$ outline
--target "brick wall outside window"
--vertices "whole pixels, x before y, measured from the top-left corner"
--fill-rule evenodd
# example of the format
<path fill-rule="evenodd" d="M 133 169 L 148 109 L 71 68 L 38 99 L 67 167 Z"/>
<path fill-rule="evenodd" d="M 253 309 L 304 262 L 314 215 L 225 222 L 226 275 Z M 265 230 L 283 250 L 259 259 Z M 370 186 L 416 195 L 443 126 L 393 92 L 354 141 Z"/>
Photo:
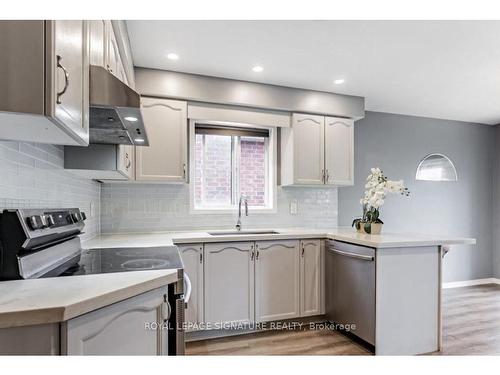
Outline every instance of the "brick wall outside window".
<path fill-rule="evenodd" d="M 265 190 L 266 180 L 265 182 L 266 172 L 265 143 L 264 138 L 241 138 L 241 145 L 240 168 L 240 189 L 241 193 L 246 195 L 248 200 L 248 204 L 252 206 L 264 206 L 266 203 Z"/>
<path fill-rule="evenodd" d="M 195 141 L 195 183 L 194 196 L 196 206 L 231 206 L 232 190 L 233 186 L 232 181 L 232 151 L 231 142 L 237 143 L 237 138 L 233 136 L 233 142 L 230 136 L 204 135 L 197 134 Z M 246 195 L 250 206 L 266 206 L 266 150 L 264 138 L 254 137 L 242 137 L 240 143 L 240 154 L 239 177 L 240 193 Z"/>

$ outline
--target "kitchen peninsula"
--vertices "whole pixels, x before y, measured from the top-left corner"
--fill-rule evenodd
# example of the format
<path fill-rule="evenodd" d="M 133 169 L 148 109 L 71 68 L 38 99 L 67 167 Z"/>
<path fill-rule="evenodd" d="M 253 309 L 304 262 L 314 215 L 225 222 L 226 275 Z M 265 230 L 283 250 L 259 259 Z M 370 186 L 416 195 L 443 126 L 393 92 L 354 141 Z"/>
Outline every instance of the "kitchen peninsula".
<path fill-rule="evenodd" d="M 370 288 L 373 292 L 367 307 L 362 301 L 362 308 L 375 310 L 357 325 L 365 326 L 368 322 L 370 334 L 362 338 L 372 343 L 376 355 L 401 355 L 422 354 L 437 351 L 441 348 L 441 305 L 442 257 L 454 245 L 474 245 L 476 239 L 436 235 L 385 233 L 378 235 L 359 234 L 350 228 L 336 228 L 328 230 L 297 228 L 273 229 L 272 234 L 261 234 L 261 230 L 245 230 L 240 233 L 219 234 L 223 231 L 201 231 L 102 235 L 86 243 L 85 247 L 159 246 L 177 244 L 193 286 L 191 307 L 187 310 L 188 321 L 195 323 L 215 321 L 243 321 L 249 323 L 314 316 L 323 317 L 338 314 L 332 300 L 341 305 L 353 303 Z M 332 268 L 346 259 L 353 259 L 349 246 L 359 248 L 369 262 L 360 261 L 361 266 L 371 263 L 372 278 L 364 285 L 341 285 L 348 294 L 339 302 L 332 293 L 336 290 L 331 277 L 335 272 Z M 332 262 L 328 260 L 334 250 L 348 256 Z M 236 315 L 224 315 L 222 310 L 234 310 Z M 279 303 L 265 302 L 270 299 L 274 301 L 279 294 L 282 299 Z M 211 292 L 212 288 L 224 288 L 225 284 L 228 289 Z M 318 275 L 317 284 L 312 276 L 316 270 Z M 319 298 L 305 297 L 306 293 Z M 227 284 L 241 288 L 229 288 Z M 208 333 L 195 332 L 191 335 Z"/>

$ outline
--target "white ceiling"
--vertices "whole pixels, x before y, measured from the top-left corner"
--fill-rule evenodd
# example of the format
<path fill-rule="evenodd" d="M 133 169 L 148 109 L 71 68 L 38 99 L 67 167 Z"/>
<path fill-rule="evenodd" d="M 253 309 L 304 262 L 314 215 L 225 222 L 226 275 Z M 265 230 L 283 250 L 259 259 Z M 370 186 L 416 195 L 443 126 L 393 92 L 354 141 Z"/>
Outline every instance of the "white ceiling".
<path fill-rule="evenodd" d="M 494 124 L 500 123 L 500 21 L 127 21 L 135 66 L 164 69 L 348 94 L 365 96 L 367 110 Z M 177 61 L 167 60 L 166 55 L 170 52 L 176 52 L 180 57 Z M 265 70 L 256 74 L 250 68 L 261 64 Z M 338 78 L 345 78 L 344 85 L 334 85 L 333 81 Z"/>

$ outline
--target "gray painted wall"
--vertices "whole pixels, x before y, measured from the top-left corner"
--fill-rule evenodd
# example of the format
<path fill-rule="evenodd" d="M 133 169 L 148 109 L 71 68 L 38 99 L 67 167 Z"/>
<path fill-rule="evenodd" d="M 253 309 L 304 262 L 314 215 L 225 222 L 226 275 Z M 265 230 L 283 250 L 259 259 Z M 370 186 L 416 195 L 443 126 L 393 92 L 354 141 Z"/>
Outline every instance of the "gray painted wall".
<path fill-rule="evenodd" d="M 500 279 L 500 230 L 498 230 L 500 223 L 500 154 L 497 150 L 500 148 L 500 126 L 496 125 L 495 128 L 495 138 L 494 157 L 493 176 L 494 180 L 493 187 L 494 185 L 493 194 L 493 223 L 492 232 L 494 245 L 493 258 L 492 262 L 493 264 L 493 276 Z"/>
<path fill-rule="evenodd" d="M 454 246 L 444 261 L 444 281 L 456 281 L 492 277 L 494 269 L 493 264 L 493 177 L 492 173 L 495 149 L 495 136 L 500 137 L 494 126 L 373 112 L 367 112 L 365 118 L 355 123 L 355 186 L 339 189 L 339 225 L 349 225 L 354 218 L 360 215 L 361 208 L 359 200 L 364 190 L 365 179 L 371 167 L 380 167 L 390 179 L 403 179 L 411 192 L 410 198 L 394 195 L 387 198 L 381 212 L 385 232 L 399 231 L 406 232 L 435 233 L 475 237 L 478 241 L 476 246 Z M 455 164 L 459 178 L 459 182 L 441 182 L 415 181 L 415 170 L 422 157 L 433 152 L 445 153 Z M 497 275 L 500 274 L 500 260 L 495 255 Z M 495 166 L 500 180 L 500 155 Z"/>

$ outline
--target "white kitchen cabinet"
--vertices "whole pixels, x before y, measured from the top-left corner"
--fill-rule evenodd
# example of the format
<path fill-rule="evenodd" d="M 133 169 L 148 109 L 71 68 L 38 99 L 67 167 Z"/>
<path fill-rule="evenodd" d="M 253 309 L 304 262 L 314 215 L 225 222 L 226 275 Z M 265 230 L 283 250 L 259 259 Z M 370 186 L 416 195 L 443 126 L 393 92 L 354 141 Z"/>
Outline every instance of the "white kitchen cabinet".
<path fill-rule="evenodd" d="M 148 292 L 91 312 L 70 320 L 61 325 L 61 354 L 74 355 L 167 355 L 167 331 L 166 324 L 163 325 L 164 329 L 156 326 L 169 319 L 170 309 L 166 300 L 167 287 Z"/>
<path fill-rule="evenodd" d="M 305 114 L 292 114 L 292 127 L 281 129 L 281 182 L 282 186 L 293 185 L 318 186 L 332 185 L 333 186 L 353 185 L 354 153 L 353 135 L 354 125 L 354 120 Z"/>
<path fill-rule="evenodd" d="M 117 42 L 113 28 L 112 23 L 109 19 L 105 21 L 106 31 L 106 49 L 107 53 L 106 60 L 106 66 L 107 70 L 117 77 L 118 77 L 118 65 L 120 52 L 119 51 Z"/>
<path fill-rule="evenodd" d="M 64 150 L 64 162 L 65 170 L 88 179 L 96 179 L 100 181 L 122 181 L 133 180 L 135 176 L 134 171 L 134 147 L 127 145 L 91 144 L 87 147 L 66 146 Z"/>
<path fill-rule="evenodd" d="M 321 245 L 321 241 L 312 239 L 300 240 L 300 316 L 304 317 L 318 315 L 324 313 L 323 308 L 324 278 L 322 265 L 324 264 L 324 250 Z"/>
<path fill-rule="evenodd" d="M 191 295 L 185 312 L 186 316 L 185 321 L 192 326 L 188 327 L 188 331 L 195 330 L 199 323 L 203 322 L 203 270 L 204 270 L 203 263 L 203 244 L 187 244 L 178 246 L 184 266 L 184 271 L 188 276 L 191 282 Z"/>
<path fill-rule="evenodd" d="M 118 145 L 118 170 L 129 180 L 135 180 L 135 162 L 134 164 L 135 156 L 135 147 L 131 145 Z"/>
<path fill-rule="evenodd" d="M 183 101 L 144 97 L 142 99 L 142 113 L 150 145 L 149 147 L 136 147 L 136 180 L 141 181 L 172 182 L 182 183 L 186 181 L 187 155 L 187 103 Z"/>
<path fill-rule="evenodd" d="M 67 145 L 88 145 L 89 135 L 89 105 L 88 101 L 89 73 L 89 42 L 87 21 L 79 20 L 57 20 L 55 21 L 0 21 L 0 77 L 3 87 L 0 91 L 0 122 L 4 125 L 0 126 L 0 139 L 5 139 Z"/>
<path fill-rule="evenodd" d="M 354 121 L 350 119 L 331 117 L 325 117 L 325 165 L 326 183 L 332 185 L 353 185 L 354 181 L 353 177 L 354 163 Z"/>
<path fill-rule="evenodd" d="M 89 61 L 90 65 L 100 66 L 106 69 L 107 45 L 106 21 L 102 20 L 89 20 L 89 38 L 90 42 L 89 53 Z"/>
<path fill-rule="evenodd" d="M 212 325 L 212 328 L 217 328 L 217 323 L 226 322 L 250 323 L 254 321 L 254 257 L 255 251 L 253 242 L 231 242 L 226 243 L 208 243 L 204 244 L 205 264 L 205 272 L 204 276 L 205 284 L 204 300 L 205 318 L 206 323 Z"/>
<path fill-rule="evenodd" d="M 58 20 L 49 23 L 47 33 L 52 34 L 53 50 L 51 57 L 54 65 L 51 84 L 55 86 L 55 92 L 50 98 L 49 105 L 53 108 L 55 118 L 68 127 L 75 133 L 83 137 L 88 133 L 88 97 L 89 77 L 87 25 L 85 21 L 77 20 L 66 21 Z"/>
<path fill-rule="evenodd" d="M 301 114 L 293 114 L 292 119 L 292 128 L 281 128 L 282 150 L 283 154 L 282 159 L 282 185 L 324 185 L 324 116 Z"/>
<path fill-rule="evenodd" d="M 287 241 L 260 241 L 255 243 L 255 295 L 256 317 L 257 322 L 269 321 L 294 318 L 299 316 L 300 312 L 300 302 L 299 295 L 300 291 L 299 274 L 299 241 L 295 240 Z"/>

